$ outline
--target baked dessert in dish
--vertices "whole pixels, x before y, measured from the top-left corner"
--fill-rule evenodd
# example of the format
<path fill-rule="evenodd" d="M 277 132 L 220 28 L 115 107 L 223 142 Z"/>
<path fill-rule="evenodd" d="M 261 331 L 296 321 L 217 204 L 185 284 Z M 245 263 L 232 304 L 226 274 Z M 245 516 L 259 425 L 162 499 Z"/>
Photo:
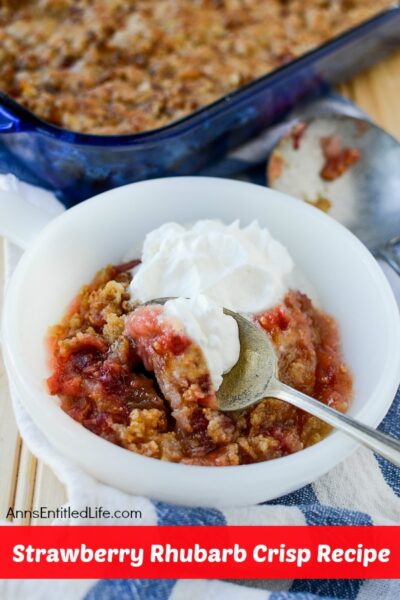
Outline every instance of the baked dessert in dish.
<path fill-rule="evenodd" d="M 119 0 L 21 0 L 17 2 L 4 1 L 0 8 L 0 89 L 42 119 L 60 127 L 79 132 L 98 134 L 130 134 L 162 127 L 207 105 L 331 39 L 392 5 L 392 0 L 306 0 L 139 0 L 123 2 Z"/>
<path fill-rule="evenodd" d="M 109 441 L 149 457 L 195 465 L 222 466 L 245 464 L 278 458 L 303 449 L 323 439 L 331 428 L 319 420 L 280 400 L 268 397 L 246 410 L 224 413 L 217 409 L 216 394 L 223 376 L 237 361 L 240 350 L 236 321 L 222 312 L 224 304 L 243 313 L 270 336 L 277 351 L 279 374 L 282 381 L 343 412 L 347 411 L 352 395 L 352 379 L 342 355 L 338 325 L 305 292 L 314 297 L 313 290 L 299 274 L 287 250 L 263 228 L 254 223 L 242 229 L 237 222 L 227 226 L 213 221 L 201 221 L 188 228 L 168 223 L 147 235 L 140 260 L 102 269 L 89 284 L 83 287 L 60 323 L 52 327 L 49 334 L 50 376 L 47 382 L 50 393 L 59 396 L 62 409 L 85 427 Z M 152 299 L 171 295 L 172 288 L 178 297 L 162 305 Z M 238 289 L 237 277 L 242 281 L 242 290 Z"/>

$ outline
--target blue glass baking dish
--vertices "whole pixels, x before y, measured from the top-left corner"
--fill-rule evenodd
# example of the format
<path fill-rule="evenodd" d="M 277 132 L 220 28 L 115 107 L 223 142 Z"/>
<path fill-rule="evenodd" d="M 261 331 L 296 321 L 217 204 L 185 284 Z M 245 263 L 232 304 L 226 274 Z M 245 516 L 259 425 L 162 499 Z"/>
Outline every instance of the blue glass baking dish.
<path fill-rule="evenodd" d="M 164 176 L 194 174 L 249 138 L 268 125 L 278 120 L 299 101 L 329 84 L 338 83 L 375 62 L 387 53 L 400 45 L 400 5 L 396 5 L 301 57 L 189 116 L 160 129 L 132 135 L 104 136 L 81 134 L 55 127 L 39 119 L 4 94 L 0 93 L 0 172 L 11 172 L 26 181 L 55 191 L 67 207 L 102 191 L 134 181 Z"/>

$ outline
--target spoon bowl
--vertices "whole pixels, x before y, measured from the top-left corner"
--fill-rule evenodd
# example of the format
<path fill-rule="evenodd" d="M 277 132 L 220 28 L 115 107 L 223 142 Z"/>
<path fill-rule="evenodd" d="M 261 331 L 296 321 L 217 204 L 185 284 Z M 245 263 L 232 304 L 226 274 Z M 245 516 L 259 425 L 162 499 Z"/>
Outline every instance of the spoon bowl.
<path fill-rule="evenodd" d="M 272 188 L 299 198 L 320 207 L 352 231 L 367 247 L 372 253 L 384 259 L 400 274 L 400 143 L 388 133 L 369 121 L 348 116 L 333 114 L 298 121 L 278 142 L 271 154 L 268 165 L 268 184 Z M 325 161 L 323 146 L 329 139 L 335 143 L 338 151 L 345 150 L 356 151 L 358 159 L 341 174 L 331 180 L 324 179 L 322 172 Z"/>
<path fill-rule="evenodd" d="M 240 345 L 240 353 L 238 361 L 228 373 L 224 374 L 222 383 L 217 392 L 218 409 L 225 411 L 231 411 L 243 409 L 266 397 L 271 383 L 277 376 L 277 358 L 271 341 L 268 335 L 240 314 L 224 308 L 224 313 L 234 318 L 238 325 Z"/>

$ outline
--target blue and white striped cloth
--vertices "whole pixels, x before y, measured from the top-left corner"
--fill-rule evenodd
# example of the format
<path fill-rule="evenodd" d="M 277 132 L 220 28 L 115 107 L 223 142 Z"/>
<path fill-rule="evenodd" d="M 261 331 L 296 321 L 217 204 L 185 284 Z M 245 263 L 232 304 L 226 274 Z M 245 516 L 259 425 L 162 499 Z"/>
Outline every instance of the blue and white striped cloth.
<path fill-rule="evenodd" d="M 129 496 L 97 482 L 77 469 L 54 451 L 29 418 L 16 395 L 12 393 L 16 416 L 22 436 L 34 454 L 50 466 L 66 486 L 69 505 L 75 509 L 89 505 L 105 507 L 110 510 L 119 509 L 141 510 L 143 519 L 130 524 L 190 525 L 346 525 L 400 524 L 400 470 L 363 447 L 355 452 L 351 457 L 314 483 L 284 497 L 260 505 L 227 510 L 177 507 L 145 498 Z M 400 580 L 271 580 L 234 582 L 198 580 L 168 580 L 30 581 L 0 581 L 0 599 L 5 600 L 54 600 L 189 600 L 314 600 L 318 599 L 369 600 L 396 600 L 400 598 Z M 204 174 L 244 178 L 259 183 L 265 183 L 265 157 L 275 138 L 283 131 L 281 124 L 226 158 Z M 389 412 L 379 428 L 383 431 L 400 439 L 400 390 Z M 325 109 L 360 115 L 354 106 L 333 95 L 307 108 L 313 112 Z M 15 247 L 7 245 L 7 273 L 11 274 L 20 253 Z M 19 184 L 19 191 L 29 195 L 30 189 L 4 177 L 0 182 L 0 188 Z M 54 211 L 53 200 L 47 196 L 43 201 Z M 400 287 L 398 280 L 392 279 L 394 285 Z"/>

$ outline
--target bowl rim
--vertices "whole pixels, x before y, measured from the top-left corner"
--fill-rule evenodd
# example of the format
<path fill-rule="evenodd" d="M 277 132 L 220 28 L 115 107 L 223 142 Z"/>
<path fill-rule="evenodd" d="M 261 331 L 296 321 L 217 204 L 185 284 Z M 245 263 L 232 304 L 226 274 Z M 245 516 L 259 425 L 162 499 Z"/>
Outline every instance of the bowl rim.
<path fill-rule="evenodd" d="M 354 415 L 367 424 L 375 426 L 381 421 L 393 401 L 400 379 L 400 315 L 391 287 L 375 259 L 361 242 L 347 229 L 329 216 L 309 205 L 275 190 L 250 183 L 227 179 L 204 177 L 172 177 L 134 183 L 107 191 L 95 196 L 60 214 L 46 226 L 20 260 L 13 274 L 5 296 L 2 322 L 4 359 L 11 382 L 17 390 L 24 406 L 42 433 L 52 442 L 51 435 L 44 430 L 43 423 L 50 416 L 40 417 L 32 408 L 40 397 L 31 387 L 20 366 L 15 322 L 17 317 L 14 299 L 18 297 L 18 291 L 23 284 L 24 276 L 35 257 L 36 250 L 46 244 L 48 238 L 66 221 L 77 218 L 80 213 L 93 209 L 100 200 L 109 201 L 122 190 L 139 186 L 151 188 L 155 185 L 179 185 L 192 182 L 202 186 L 202 180 L 217 186 L 240 186 L 248 192 L 261 190 L 288 206 L 294 203 L 305 212 L 326 223 L 341 235 L 349 239 L 363 262 L 368 268 L 381 296 L 388 329 L 390 354 L 374 390 L 368 398 L 368 406 L 362 406 Z M 280 472 L 285 469 L 293 475 L 300 461 L 302 479 L 313 480 L 313 461 L 323 452 L 334 464 L 328 464 L 325 472 L 340 462 L 360 445 L 336 430 L 320 442 L 299 452 L 278 459 L 245 465 L 222 467 L 187 465 L 169 462 L 144 456 L 115 445 L 84 428 L 61 410 L 56 402 L 58 424 L 76 444 L 89 444 L 100 452 L 105 452 L 115 460 L 123 459 L 154 474 L 161 469 L 172 478 L 196 470 L 196 477 L 200 477 L 209 484 L 218 477 L 228 482 L 236 480 L 237 475 L 245 471 L 257 477 Z M 382 404 L 381 389 L 386 386 L 388 399 Z M 41 397 L 51 398 L 44 388 Z"/>

